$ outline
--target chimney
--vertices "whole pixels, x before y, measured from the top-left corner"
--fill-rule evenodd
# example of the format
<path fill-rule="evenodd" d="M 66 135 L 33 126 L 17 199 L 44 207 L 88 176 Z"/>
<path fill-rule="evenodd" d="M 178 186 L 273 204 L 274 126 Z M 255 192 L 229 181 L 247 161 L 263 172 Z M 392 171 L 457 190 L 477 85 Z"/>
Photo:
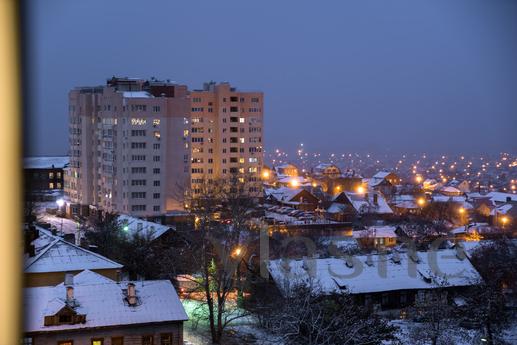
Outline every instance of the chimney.
<path fill-rule="evenodd" d="M 373 194 L 373 203 L 376 205 L 378 205 L 378 194 L 374 193 L 376 194 Z"/>
<path fill-rule="evenodd" d="M 135 284 L 133 283 L 128 283 L 127 286 L 127 297 L 128 303 L 130 306 L 134 306 L 137 304 L 136 289 Z"/>
<path fill-rule="evenodd" d="M 73 303 L 74 299 L 74 290 L 73 286 L 67 286 L 66 289 L 66 300 L 67 304 L 69 304 Z"/>
<path fill-rule="evenodd" d="M 121 270 L 117 270 L 116 273 L 116 280 L 117 284 L 119 284 L 121 280 L 121 274 L 122 276 Z"/>
<path fill-rule="evenodd" d="M 506 197 L 506 202 L 508 203 L 512 201 L 512 198 L 509 196 Z"/>
<path fill-rule="evenodd" d="M 365 192 L 364 195 L 365 200 L 368 201 L 369 199 L 369 197 L 368 192 Z"/>

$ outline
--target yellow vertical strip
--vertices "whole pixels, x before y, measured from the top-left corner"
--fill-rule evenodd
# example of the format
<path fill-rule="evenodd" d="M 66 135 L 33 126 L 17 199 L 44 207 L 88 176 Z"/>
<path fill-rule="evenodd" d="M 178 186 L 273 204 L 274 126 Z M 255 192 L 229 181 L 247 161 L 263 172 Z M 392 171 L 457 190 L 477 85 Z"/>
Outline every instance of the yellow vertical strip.
<path fill-rule="evenodd" d="M 21 149 L 20 132 L 21 126 L 19 66 L 20 60 L 18 45 L 18 5 L 16 0 L 0 0 L 0 135 L 0 158 L 1 162 L 0 185 L 0 318 L 0 344 L 18 344 L 21 315 L 20 297 L 21 293 L 21 250 L 22 246 L 21 231 L 21 195 L 20 191 L 21 181 Z"/>

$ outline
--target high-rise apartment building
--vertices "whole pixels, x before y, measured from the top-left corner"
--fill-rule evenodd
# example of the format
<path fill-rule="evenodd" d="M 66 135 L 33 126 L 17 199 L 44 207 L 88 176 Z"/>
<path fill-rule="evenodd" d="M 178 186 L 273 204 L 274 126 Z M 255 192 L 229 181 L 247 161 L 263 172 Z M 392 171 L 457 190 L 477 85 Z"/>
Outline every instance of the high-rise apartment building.
<path fill-rule="evenodd" d="M 124 213 L 145 217 L 159 216 L 169 211 L 183 209 L 185 189 L 189 187 L 189 132 L 190 102 L 187 87 L 169 82 L 115 77 L 107 81 L 106 86 L 74 88 L 69 94 L 69 113 L 70 165 L 65 176 L 65 192 L 69 200 L 69 212 L 77 214 L 85 214 L 89 208 L 110 212 Z"/>
<path fill-rule="evenodd" d="M 260 196 L 261 190 L 260 175 L 263 163 L 263 93 L 240 91 L 232 87 L 227 82 L 218 84 L 211 82 L 204 84 L 203 90 L 195 90 L 190 93 L 191 101 L 191 166 L 190 171 L 191 193 L 194 198 L 203 192 L 202 186 L 208 181 L 233 177 L 243 184 L 246 193 L 253 196 Z"/>
<path fill-rule="evenodd" d="M 87 214 L 91 209 L 132 215 L 139 217 L 157 217 L 175 210 L 182 210 L 189 198 L 201 196 L 201 186 L 212 181 L 233 177 L 236 185 L 241 184 L 246 193 L 259 197 L 261 192 L 260 175 L 263 163 L 262 129 L 263 123 L 263 94 L 259 92 L 245 92 L 236 90 L 227 83 L 206 83 L 203 89 L 189 92 L 186 86 L 163 81 L 112 77 L 105 86 L 74 88 L 69 94 L 70 165 L 65 174 L 65 193 L 68 199 L 68 212 L 74 214 Z"/>

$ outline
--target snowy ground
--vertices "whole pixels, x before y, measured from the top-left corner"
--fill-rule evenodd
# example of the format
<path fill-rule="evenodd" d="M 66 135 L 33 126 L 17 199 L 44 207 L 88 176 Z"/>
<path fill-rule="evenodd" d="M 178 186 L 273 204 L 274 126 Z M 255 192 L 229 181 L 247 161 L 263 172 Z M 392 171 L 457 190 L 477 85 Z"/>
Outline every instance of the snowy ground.
<path fill-rule="evenodd" d="M 58 234 L 62 230 L 64 234 L 76 233 L 78 225 L 76 221 L 71 219 L 56 216 L 57 212 L 57 206 L 55 202 L 37 202 L 36 205 L 36 209 L 37 221 L 49 223 L 58 230 Z"/>
<path fill-rule="evenodd" d="M 256 322 L 253 317 L 249 316 L 234 320 L 226 329 L 226 335 L 223 343 L 227 345 L 257 344 L 264 345 L 283 345 L 282 341 L 261 328 L 256 326 Z M 207 345 L 211 344 L 208 320 L 206 315 L 197 320 L 196 315 L 207 312 L 201 302 L 192 300 L 181 300 L 190 319 L 184 326 L 184 336 L 185 344 L 190 345 Z"/>

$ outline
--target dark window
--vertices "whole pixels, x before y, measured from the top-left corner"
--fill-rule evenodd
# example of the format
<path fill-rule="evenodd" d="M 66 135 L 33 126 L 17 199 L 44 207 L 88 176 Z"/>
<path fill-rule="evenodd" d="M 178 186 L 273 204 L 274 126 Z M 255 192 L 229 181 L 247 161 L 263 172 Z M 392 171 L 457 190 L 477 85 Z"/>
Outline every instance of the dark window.
<path fill-rule="evenodd" d="M 59 315 L 59 323 L 71 323 L 72 321 L 72 316 L 70 315 Z"/>
<path fill-rule="evenodd" d="M 112 337 L 111 340 L 111 344 L 114 345 L 124 345 L 124 338 L 122 337 Z"/>
<path fill-rule="evenodd" d="M 142 339 L 142 345 L 154 345 L 153 336 L 151 335 L 147 336 L 143 336 Z"/>
<path fill-rule="evenodd" d="M 172 345 L 172 333 L 168 333 L 164 334 L 161 334 L 160 337 L 160 345 Z"/>

